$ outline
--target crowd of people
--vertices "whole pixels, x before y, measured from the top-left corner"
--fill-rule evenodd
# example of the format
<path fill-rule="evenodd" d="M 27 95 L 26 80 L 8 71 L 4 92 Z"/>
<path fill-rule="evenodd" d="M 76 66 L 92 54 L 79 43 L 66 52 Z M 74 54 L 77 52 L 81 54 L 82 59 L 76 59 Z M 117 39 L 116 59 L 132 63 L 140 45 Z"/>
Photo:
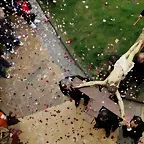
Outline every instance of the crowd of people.
<path fill-rule="evenodd" d="M 15 53 L 15 47 L 19 46 L 23 46 L 23 42 L 21 42 L 19 38 L 16 35 L 15 29 L 14 28 L 14 24 L 11 19 L 13 16 L 18 17 L 22 17 L 27 23 L 31 28 L 35 29 L 37 28 L 36 24 L 41 22 L 39 21 L 41 20 L 36 19 L 36 15 L 33 13 L 31 4 L 30 3 L 28 0 L 0 0 L 0 77 L 6 78 L 10 78 L 10 74 L 8 73 L 7 72 L 7 68 L 13 67 L 12 66 L 16 63 L 12 62 L 9 62 L 6 58 L 7 53 L 9 55 Z M 20 130 L 12 129 L 9 126 L 13 125 L 18 123 L 20 121 L 15 117 L 17 116 L 12 116 L 12 113 L 6 116 L 6 115 L 1 109 L 0 112 L 0 143 L 3 144 L 20 144 L 19 135 L 21 132 Z"/>
<path fill-rule="evenodd" d="M 14 62 L 10 62 L 6 60 L 5 55 L 8 53 L 12 54 L 15 52 L 14 50 L 16 46 L 23 46 L 23 42 L 21 42 L 17 36 L 16 36 L 14 28 L 14 24 L 11 20 L 11 18 L 13 15 L 18 17 L 22 17 L 27 23 L 31 28 L 35 29 L 37 28 L 36 24 L 41 22 L 39 21 L 41 20 L 36 19 L 36 14 L 32 11 L 32 7 L 29 1 L 27 0 L 1 0 L 0 3 L 0 76 L 4 78 L 10 78 L 10 74 L 7 73 L 6 69 L 14 65 Z"/>

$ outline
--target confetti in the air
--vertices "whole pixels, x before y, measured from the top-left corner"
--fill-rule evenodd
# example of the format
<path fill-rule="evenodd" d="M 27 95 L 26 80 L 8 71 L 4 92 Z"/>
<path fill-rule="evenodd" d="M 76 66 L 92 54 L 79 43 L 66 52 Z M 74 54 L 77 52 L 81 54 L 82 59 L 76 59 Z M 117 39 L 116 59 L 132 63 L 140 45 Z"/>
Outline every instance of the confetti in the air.
<path fill-rule="evenodd" d="M 90 7 L 86 5 L 85 7 L 88 8 Z"/>
<path fill-rule="evenodd" d="M 116 38 L 115 43 L 118 43 L 119 41 L 119 39 L 117 39 Z"/>
<path fill-rule="evenodd" d="M 106 21 L 106 19 L 103 19 L 104 24 Z"/>

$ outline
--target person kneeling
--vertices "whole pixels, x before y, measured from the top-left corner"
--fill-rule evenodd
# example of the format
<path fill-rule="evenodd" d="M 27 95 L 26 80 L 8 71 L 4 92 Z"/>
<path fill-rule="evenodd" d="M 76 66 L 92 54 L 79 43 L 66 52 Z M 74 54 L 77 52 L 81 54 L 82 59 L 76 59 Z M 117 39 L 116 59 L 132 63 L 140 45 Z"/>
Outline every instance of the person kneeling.
<path fill-rule="evenodd" d="M 88 103 L 90 99 L 90 98 L 79 90 L 80 89 L 74 88 L 72 87 L 72 83 L 73 79 L 77 77 L 79 79 L 83 81 L 88 81 L 88 79 L 86 78 L 84 78 L 80 76 L 72 76 L 68 77 L 64 77 L 66 78 L 62 80 L 59 82 L 59 85 L 60 89 L 65 96 L 70 96 L 74 101 L 75 99 L 75 106 L 78 107 L 80 103 L 81 98 L 85 99 L 84 100 L 84 105 L 86 106 Z"/>
<path fill-rule="evenodd" d="M 130 124 L 129 125 L 125 125 L 122 127 L 123 133 L 123 137 L 129 137 L 134 140 L 134 144 L 138 144 L 140 138 L 140 136 L 141 138 L 144 131 L 144 123 L 140 117 L 138 116 L 134 116 L 130 122 Z"/>
<path fill-rule="evenodd" d="M 107 109 L 106 108 L 102 108 L 99 112 L 98 116 L 95 118 L 96 124 L 95 123 L 94 128 L 98 129 L 102 129 L 101 128 L 105 129 L 107 139 L 109 137 L 110 135 L 111 129 L 113 133 L 119 126 L 119 122 L 123 120 L 121 119 L 120 119 L 114 114 Z"/>

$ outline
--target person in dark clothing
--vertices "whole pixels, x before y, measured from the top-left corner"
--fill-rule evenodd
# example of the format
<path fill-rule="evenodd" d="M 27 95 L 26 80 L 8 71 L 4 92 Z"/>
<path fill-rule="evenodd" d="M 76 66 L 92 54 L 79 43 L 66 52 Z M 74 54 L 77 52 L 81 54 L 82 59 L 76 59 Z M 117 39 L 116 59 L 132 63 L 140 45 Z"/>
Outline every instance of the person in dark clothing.
<path fill-rule="evenodd" d="M 12 115 L 11 111 L 7 117 L 7 120 L 8 126 L 11 126 L 16 124 L 20 122 L 16 116 L 12 116 Z"/>
<path fill-rule="evenodd" d="M 8 126 L 11 126 L 16 124 L 20 122 L 16 116 L 12 116 L 13 113 L 11 112 L 10 111 L 8 115 L 5 114 L 7 113 L 4 113 L 5 112 L 0 109 L 0 112 L 4 114 L 5 118 L 6 116 Z"/>
<path fill-rule="evenodd" d="M 95 123 L 94 128 L 98 128 L 99 129 L 104 128 L 106 133 L 106 137 L 109 137 L 110 135 L 111 130 L 113 133 L 119 126 L 119 122 L 123 120 L 117 116 L 113 113 L 107 109 L 103 107 L 99 112 L 98 116 L 95 118 L 96 124 Z"/>
<path fill-rule="evenodd" d="M 23 17 L 26 22 L 27 20 L 27 22 L 32 28 L 36 28 L 36 25 L 34 24 L 41 23 L 39 22 L 41 21 L 36 19 L 36 15 L 32 12 L 32 7 L 29 1 L 27 0 L 14 0 L 14 8 L 16 9 L 17 15 L 18 15 Z"/>
<path fill-rule="evenodd" d="M 144 82 L 144 61 L 140 60 L 143 59 L 144 59 L 144 54 L 142 51 L 139 56 L 136 56 L 134 61 L 135 63 L 135 65 L 133 69 L 132 76 L 134 79 L 135 77 L 135 80 L 138 84 L 139 85 Z"/>
<path fill-rule="evenodd" d="M 129 137 L 134 140 L 134 143 L 137 144 L 138 144 L 140 137 L 142 137 L 142 133 L 144 132 L 144 123 L 140 117 L 138 116 L 134 116 L 130 122 L 130 123 L 131 124 L 122 126 L 123 133 L 123 137 Z"/>
<path fill-rule="evenodd" d="M 3 44 L 4 44 L 4 46 L 8 49 L 6 50 L 12 53 L 14 53 L 14 47 L 20 45 L 18 46 L 22 46 L 23 44 L 14 34 L 11 21 L 9 20 L 11 19 L 5 18 L 0 18 L 0 43 Z"/>
<path fill-rule="evenodd" d="M 13 62 L 9 62 L 6 60 L 1 56 L 0 57 L 0 76 L 6 78 L 10 78 L 10 74 L 7 73 L 5 69 L 6 68 L 8 68 L 14 65 L 14 63 Z"/>
<path fill-rule="evenodd" d="M 2 7 L 4 11 L 5 15 L 5 16 L 9 16 L 14 13 L 14 12 L 12 4 L 12 0 L 0 0 L 0 7 Z"/>
<path fill-rule="evenodd" d="M 60 89 L 65 96 L 70 96 L 74 101 L 75 99 L 75 106 L 78 107 L 80 103 L 81 98 L 85 99 L 84 100 L 84 105 L 86 106 L 88 103 L 90 99 L 88 96 L 83 93 L 78 89 L 72 87 L 72 82 L 75 77 L 76 77 L 81 80 L 84 81 L 89 81 L 89 80 L 88 78 L 84 78 L 80 76 L 76 75 L 78 76 L 71 76 L 67 77 L 59 82 L 59 85 Z"/>

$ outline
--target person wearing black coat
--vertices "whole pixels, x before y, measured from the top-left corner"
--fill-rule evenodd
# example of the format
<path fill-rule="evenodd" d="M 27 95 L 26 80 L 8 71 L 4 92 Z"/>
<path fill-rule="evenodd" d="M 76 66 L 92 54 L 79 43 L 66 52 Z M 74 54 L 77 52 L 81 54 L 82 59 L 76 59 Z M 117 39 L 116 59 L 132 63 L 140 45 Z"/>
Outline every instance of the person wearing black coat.
<path fill-rule="evenodd" d="M 106 134 L 107 139 L 110 135 L 111 131 L 113 132 L 119 127 L 119 123 L 123 120 L 116 115 L 107 109 L 103 107 L 99 112 L 98 116 L 95 118 L 96 124 L 94 126 L 95 129 L 99 129 L 103 128 L 104 129 L 106 133 Z"/>
<path fill-rule="evenodd" d="M 144 123 L 141 118 L 142 117 L 136 116 L 134 116 L 130 122 L 130 123 L 129 127 L 128 125 L 126 125 L 122 127 L 123 133 L 123 137 L 129 137 L 134 140 L 134 144 L 138 144 L 140 137 L 142 137 L 142 135 L 144 131 Z"/>
<path fill-rule="evenodd" d="M 86 106 L 88 103 L 90 99 L 87 95 L 83 93 L 78 89 L 72 87 L 72 82 L 75 77 L 76 77 L 81 80 L 84 81 L 89 81 L 89 79 L 87 78 L 82 77 L 78 75 L 74 76 L 65 77 L 65 79 L 64 79 L 59 82 L 59 86 L 61 91 L 65 96 L 70 96 L 74 101 L 75 99 L 75 106 L 78 107 L 80 103 L 80 101 L 83 97 L 84 101 L 84 105 Z"/>
<path fill-rule="evenodd" d="M 4 11 L 5 15 L 5 16 L 9 16 L 14 13 L 13 7 L 12 0 L 0 0 L 0 7 L 2 7 Z"/>
<path fill-rule="evenodd" d="M 1 112 L 6 116 L 7 120 L 8 127 L 9 126 L 11 126 L 16 124 L 20 122 L 16 116 L 17 115 L 11 116 L 14 114 L 11 112 L 10 111 L 8 115 L 5 114 L 7 113 L 4 113 L 4 111 L 0 109 L 0 113 Z"/>
<path fill-rule="evenodd" d="M 7 73 L 5 69 L 6 68 L 8 68 L 14 65 L 14 62 L 9 62 L 1 56 L 0 57 L 0 76 L 6 78 L 10 78 L 10 74 Z"/>
<path fill-rule="evenodd" d="M 23 44 L 14 34 L 12 26 L 12 21 L 11 23 L 10 19 L 6 18 L 0 18 L 0 43 L 4 45 L 7 49 L 7 51 L 11 51 L 9 52 L 14 53 L 14 47 L 19 45 L 22 46 Z"/>

